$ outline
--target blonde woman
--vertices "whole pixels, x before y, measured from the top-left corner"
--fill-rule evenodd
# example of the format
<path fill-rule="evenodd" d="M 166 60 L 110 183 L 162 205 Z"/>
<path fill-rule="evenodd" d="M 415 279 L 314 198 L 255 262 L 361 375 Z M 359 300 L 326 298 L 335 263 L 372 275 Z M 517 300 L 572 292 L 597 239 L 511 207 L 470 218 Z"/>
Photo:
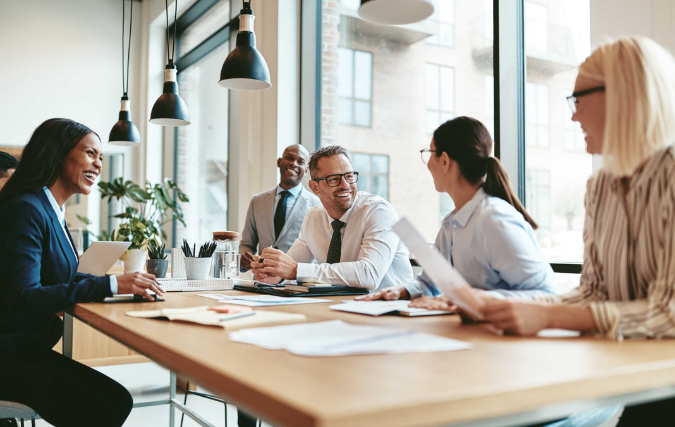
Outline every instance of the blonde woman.
<path fill-rule="evenodd" d="M 604 167 L 588 181 L 585 200 L 584 259 L 580 287 L 567 295 L 538 297 L 537 302 L 516 300 L 488 301 L 483 315 L 498 328 L 516 334 L 531 335 L 545 328 L 561 328 L 599 334 L 609 339 L 638 338 L 675 338 L 675 175 L 675 156 L 673 145 L 675 132 L 675 58 L 652 40 L 641 38 L 625 38 L 598 47 L 580 67 L 573 94 L 569 99 L 574 121 L 578 121 L 585 133 L 588 153 L 602 155 Z M 652 404 L 627 409 L 619 425 L 628 425 L 636 416 L 642 425 L 659 425 L 649 423 L 658 413 Z"/>

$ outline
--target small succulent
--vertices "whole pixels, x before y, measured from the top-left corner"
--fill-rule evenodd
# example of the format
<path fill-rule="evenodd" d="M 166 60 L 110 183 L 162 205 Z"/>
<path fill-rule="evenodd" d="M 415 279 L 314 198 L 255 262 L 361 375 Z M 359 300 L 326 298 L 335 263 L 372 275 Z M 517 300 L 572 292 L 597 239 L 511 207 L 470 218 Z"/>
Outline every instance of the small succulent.
<path fill-rule="evenodd" d="M 167 256 L 165 252 L 165 246 L 163 243 L 161 247 L 153 240 L 148 241 L 148 254 L 150 259 L 160 260 L 164 260 Z"/>

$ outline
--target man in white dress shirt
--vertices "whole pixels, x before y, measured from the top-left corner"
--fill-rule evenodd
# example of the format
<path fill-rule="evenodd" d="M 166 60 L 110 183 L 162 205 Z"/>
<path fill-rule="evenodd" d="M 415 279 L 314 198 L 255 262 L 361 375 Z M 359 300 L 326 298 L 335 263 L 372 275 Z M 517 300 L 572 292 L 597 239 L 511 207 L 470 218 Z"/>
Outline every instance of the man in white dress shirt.
<path fill-rule="evenodd" d="M 251 264 L 257 280 L 272 283 L 304 277 L 316 277 L 327 283 L 365 288 L 372 290 L 411 283 L 413 275 L 406 248 L 392 229 L 392 225 L 398 221 L 397 213 L 391 205 L 381 197 L 361 191 L 357 192 L 358 171 L 354 171 L 346 150 L 338 145 L 318 149 L 310 158 L 309 167 L 311 177 L 310 188 L 319 198 L 322 203 L 310 210 L 304 220 L 299 237 L 287 253 L 271 248 L 265 248 L 260 256 L 256 256 Z"/>

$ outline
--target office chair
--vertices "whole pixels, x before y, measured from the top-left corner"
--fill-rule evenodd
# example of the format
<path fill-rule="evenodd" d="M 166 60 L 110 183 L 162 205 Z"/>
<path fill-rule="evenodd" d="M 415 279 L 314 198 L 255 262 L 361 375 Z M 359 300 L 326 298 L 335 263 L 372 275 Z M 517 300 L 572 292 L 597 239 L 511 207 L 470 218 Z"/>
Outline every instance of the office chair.
<path fill-rule="evenodd" d="M 21 420 L 21 426 L 24 427 L 24 419 L 30 419 L 32 427 L 35 427 L 35 418 L 39 415 L 33 409 L 25 405 L 19 403 L 8 401 L 0 401 L 0 420 L 5 419 L 17 419 L 17 418 Z"/>

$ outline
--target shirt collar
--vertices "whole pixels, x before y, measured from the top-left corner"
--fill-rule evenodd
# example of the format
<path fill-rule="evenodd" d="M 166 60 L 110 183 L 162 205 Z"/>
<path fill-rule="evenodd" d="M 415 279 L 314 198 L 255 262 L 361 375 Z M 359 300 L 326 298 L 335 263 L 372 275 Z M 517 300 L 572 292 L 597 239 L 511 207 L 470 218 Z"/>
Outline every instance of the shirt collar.
<path fill-rule="evenodd" d="M 60 223 L 63 224 L 65 217 L 64 210 L 66 209 L 63 207 L 59 207 L 57 202 L 50 190 L 45 186 L 43 189 L 51 205 L 55 212 Z"/>
<path fill-rule="evenodd" d="M 348 211 L 347 210 L 339 220 L 344 223 L 346 224 L 348 221 L 353 211 L 359 197 L 360 192 L 357 192 L 354 201 Z M 326 210 L 326 214 L 328 218 L 329 224 L 333 222 L 334 220 L 328 213 Z"/>
<path fill-rule="evenodd" d="M 475 211 L 478 206 L 488 196 L 481 187 L 478 190 L 471 200 L 466 203 L 458 212 L 454 211 L 447 217 L 451 220 L 454 220 L 459 223 L 462 228 L 465 228 L 472 215 Z"/>
<path fill-rule="evenodd" d="M 298 184 L 298 185 L 288 190 L 284 190 L 280 185 L 277 186 L 276 195 L 278 195 L 282 192 L 285 191 L 289 191 L 293 197 L 297 197 L 300 193 L 302 190 L 303 185 L 302 184 Z"/>

